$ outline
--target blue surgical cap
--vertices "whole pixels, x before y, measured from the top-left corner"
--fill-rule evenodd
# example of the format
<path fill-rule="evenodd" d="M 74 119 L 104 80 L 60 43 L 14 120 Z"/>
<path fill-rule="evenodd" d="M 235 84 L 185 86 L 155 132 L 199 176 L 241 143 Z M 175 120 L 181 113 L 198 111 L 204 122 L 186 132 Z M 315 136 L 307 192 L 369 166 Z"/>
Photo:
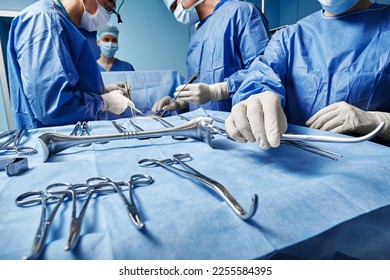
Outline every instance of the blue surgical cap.
<path fill-rule="evenodd" d="M 110 24 L 107 24 L 102 28 L 98 30 L 97 31 L 97 40 L 100 40 L 101 37 L 108 35 L 110 35 L 118 39 L 119 31 L 117 27 Z"/>
<path fill-rule="evenodd" d="M 170 10 L 170 8 L 173 2 L 177 1 L 175 0 L 163 0 L 168 9 Z"/>

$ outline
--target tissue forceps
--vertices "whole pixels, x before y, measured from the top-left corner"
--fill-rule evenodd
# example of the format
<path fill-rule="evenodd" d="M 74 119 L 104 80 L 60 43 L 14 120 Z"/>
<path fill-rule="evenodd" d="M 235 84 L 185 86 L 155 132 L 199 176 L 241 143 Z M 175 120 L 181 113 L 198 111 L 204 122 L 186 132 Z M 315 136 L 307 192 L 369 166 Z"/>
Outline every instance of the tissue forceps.
<path fill-rule="evenodd" d="M 126 128 L 123 126 L 117 123 L 115 122 L 117 121 L 112 121 L 112 123 L 119 133 L 121 133 L 128 132 Z M 130 119 L 128 119 L 128 120 L 132 126 L 137 130 L 135 131 L 145 131 L 142 128 L 137 125 Z M 156 137 L 147 137 L 137 138 L 140 140 L 144 140 L 152 138 L 160 138 L 160 136 Z"/>
<path fill-rule="evenodd" d="M 183 87 L 178 93 L 163 110 L 159 115 L 161 118 L 165 113 L 172 105 L 176 100 L 180 94 L 187 86 L 187 85 L 192 83 L 196 80 L 200 73 L 198 72 L 197 71 Z"/>
<path fill-rule="evenodd" d="M 13 152 L 19 155 L 29 155 L 36 154 L 37 152 L 36 148 L 25 146 L 20 146 L 20 142 L 23 136 L 26 132 L 28 130 L 24 129 L 19 129 L 21 130 L 11 130 L 4 132 L 0 134 L 0 139 L 8 137 L 0 146 L 0 152 Z M 13 142 L 13 145 L 10 144 Z"/>
<path fill-rule="evenodd" d="M 126 128 L 123 126 L 119 124 L 115 121 L 112 121 L 112 123 L 119 133 L 127 132 Z"/>
<path fill-rule="evenodd" d="M 78 242 L 80 236 L 83 218 L 84 218 L 87 208 L 92 197 L 96 193 L 111 193 L 115 191 L 114 187 L 107 185 L 96 185 L 92 183 L 96 177 L 88 179 L 86 184 L 80 184 L 60 183 L 51 185 L 46 188 L 47 192 L 53 195 L 60 195 L 58 194 L 66 195 L 71 194 L 72 198 L 72 214 L 70 226 L 70 230 L 68 239 L 67 243 L 64 248 L 64 250 L 70 250 L 74 249 Z M 86 194 L 87 197 L 78 215 L 77 214 L 77 194 Z"/>
<path fill-rule="evenodd" d="M 134 123 L 131 119 L 128 119 L 129 123 L 130 121 L 131 126 L 133 126 L 136 131 L 144 131 L 144 129 L 143 129 L 139 126 Z M 154 138 L 162 138 L 159 136 L 155 137 L 147 137 L 137 138 L 140 140 L 144 140 Z"/>
<path fill-rule="evenodd" d="M 131 220 L 138 229 L 141 229 L 145 226 L 141 219 L 135 204 L 133 196 L 133 189 L 137 186 L 144 185 L 148 185 L 152 184 L 154 180 L 151 176 L 142 174 L 135 174 L 130 177 L 130 182 L 112 182 L 109 178 L 105 177 L 95 177 L 94 183 L 99 184 L 108 184 L 114 187 L 116 191 L 120 197 L 125 206 L 129 216 Z M 129 201 L 122 192 L 122 186 L 127 186 L 129 194 Z"/>
<path fill-rule="evenodd" d="M 59 208 L 68 194 L 64 194 L 60 196 L 55 196 L 47 195 L 42 191 L 36 190 L 34 191 L 27 192 L 18 196 L 15 201 L 18 206 L 31 206 L 41 204 L 41 213 L 40 222 L 34 240 L 31 254 L 29 256 L 25 256 L 22 258 L 26 260 L 37 259 L 42 254 L 47 236 L 51 225 L 54 218 Z M 48 218 L 46 220 L 47 208 L 47 201 L 51 199 L 58 199 L 58 201 L 51 212 Z"/>
<path fill-rule="evenodd" d="M 253 195 L 250 209 L 247 213 L 239 204 L 223 185 L 216 181 L 202 174 L 186 164 L 183 160 L 187 159 L 191 159 L 190 154 L 175 154 L 171 159 L 159 160 L 146 158 L 139 161 L 138 164 L 143 167 L 150 167 L 161 166 L 167 169 L 183 176 L 202 183 L 209 187 L 216 192 L 219 196 L 223 198 L 232 209 L 241 219 L 246 220 L 250 219 L 255 213 L 257 209 L 258 205 L 258 195 L 256 194 Z M 185 169 L 185 170 L 171 166 L 176 163 Z"/>
<path fill-rule="evenodd" d="M 164 119 L 162 118 L 152 118 L 155 120 L 160 123 L 164 126 L 168 128 L 171 128 L 175 126 L 173 125 Z M 189 138 L 182 136 L 171 136 L 173 139 L 181 141 L 183 140 L 187 140 Z"/>

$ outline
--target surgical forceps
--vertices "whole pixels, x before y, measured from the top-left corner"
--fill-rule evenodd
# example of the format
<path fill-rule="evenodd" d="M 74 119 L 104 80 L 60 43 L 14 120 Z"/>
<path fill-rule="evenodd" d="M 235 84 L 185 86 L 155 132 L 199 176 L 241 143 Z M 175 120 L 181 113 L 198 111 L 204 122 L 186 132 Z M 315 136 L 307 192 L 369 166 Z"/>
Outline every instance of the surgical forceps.
<path fill-rule="evenodd" d="M 136 105 L 135 104 L 132 99 L 131 94 L 131 88 L 127 82 L 127 79 L 125 74 L 124 73 L 124 78 L 125 92 L 124 96 L 128 98 L 128 99 L 134 103 L 134 106 Z M 135 107 L 134 108 L 132 107 L 130 107 L 132 117 L 136 117 L 136 112 L 140 113 L 141 115 L 143 114 L 142 111 L 141 111 Z"/>
<path fill-rule="evenodd" d="M 115 188 L 110 185 L 97 185 L 93 183 L 97 177 L 95 177 L 88 179 L 86 184 L 81 184 L 59 183 L 51 185 L 46 188 L 46 192 L 52 195 L 63 195 L 65 196 L 71 194 L 72 198 L 72 212 L 69 235 L 67 243 L 64 248 L 64 250 L 70 250 L 74 249 L 78 242 L 80 236 L 83 218 L 84 218 L 87 208 L 92 197 L 96 193 L 101 193 L 103 194 L 115 192 Z M 77 194 L 86 194 L 87 197 L 77 217 Z"/>
<path fill-rule="evenodd" d="M 109 178 L 105 177 L 94 177 L 94 184 L 100 185 L 101 184 L 108 184 L 114 187 L 124 204 L 131 220 L 138 229 L 141 229 L 145 226 L 141 219 L 135 204 L 132 192 L 134 187 L 142 185 L 148 185 L 152 184 L 154 180 L 151 176 L 142 174 L 135 174 L 130 177 L 130 182 L 112 182 Z M 122 186 L 127 186 L 129 193 L 129 201 L 122 192 Z"/>
<path fill-rule="evenodd" d="M 88 126 L 86 122 L 78 121 L 70 134 L 70 136 L 82 136 L 86 134 L 86 131 L 88 135 Z M 77 146 L 79 147 L 86 147 L 91 145 L 93 143 L 85 143 L 87 144 L 81 144 Z M 81 131 L 79 134 L 79 130 L 81 129 Z"/>
<path fill-rule="evenodd" d="M 154 118 L 153 119 L 160 123 L 164 126 L 168 128 L 171 128 L 175 126 L 173 125 L 164 119 L 162 118 L 156 118 L 158 117 Z M 171 136 L 173 139 L 181 141 L 183 140 L 187 140 L 189 138 L 182 136 Z"/>
<path fill-rule="evenodd" d="M 115 121 L 112 121 L 112 123 L 119 133 L 122 133 L 127 132 L 126 128 L 123 126 L 119 124 Z"/>
<path fill-rule="evenodd" d="M 219 196 L 223 198 L 232 209 L 241 219 L 246 220 L 250 219 L 255 213 L 257 209 L 258 205 L 258 194 L 253 194 L 250 210 L 247 212 L 242 208 L 234 198 L 223 185 L 216 181 L 202 174 L 186 164 L 183 160 L 187 159 L 191 159 L 190 154 L 175 154 L 171 159 L 159 160 L 146 158 L 139 161 L 138 164 L 143 167 L 148 167 L 161 166 L 167 169 L 183 176 L 202 183 L 209 187 L 216 192 Z M 185 170 L 171 166 L 176 163 L 185 169 Z"/>
<path fill-rule="evenodd" d="M 90 136 L 89 130 L 90 130 L 89 126 L 87 121 L 78 121 L 70 134 L 70 136 L 86 136 L 84 135 Z M 87 144 L 81 144 L 77 146 L 79 147 L 86 147 L 91 145 L 93 143 L 85 143 Z M 102 141 L 100 142 L 96 142 L 96 144 L 106 144 L 110 141 Z M 81 131 L 79 134 L 79 130 L 81 130 Z"/>
<path fill-rule="evenodd" d="M 2 139 L 8 137 L 4 142 L 0 144 L 0 152 L 4 152 L 5 153 L 9 152 L 13 152 L 19 155 L 29 155 L 36 154 L 37 152 L 36 148 L 25 146 L 20 146 L 20 142 L 23 136 L 27 130 L 25 129 L 21 129 L 19 130 L 11 130 L 4 132 L 0 134 L 0 139 Z M 13 145 L 10 144 L 13 143 Z"/>
<path fill-rule="evenodd" d="M 192 83 L 196 80 L 200 73 L 198 72 L 197 71 L 183 87 L 178 93 L 170 102 L 165 108 L 159 115 L 161 118 L 165 113 L 172 105 L 176 100 L 180 94 L 187 86 L 187 85 Z"/>
<path fill-rule="evenodd" d="M 90 126 L 87 121 L 83 121 L 82 124 L 82 131 L 81 136 L 88 135 L 86 136 L 90 136 L 90 132 L 89 131 L 91 130 Z M 101 141 L 99 142 L 95 143 L 97 144 L 106 144 L 110 142 L 108 141 Z M 90 145 L 92 144 L 88 144 L 86 145 Z"/>
<path fill-rule="evenodd" d="M 55 196 L 47 195 L 42 191 L 37 190 L 33 191 L 27 192 L 18 196 L 15 201 L 18 206 L 31 206 L 41 204 L 42 208 L 39 226 L 34 239 L 31 255 L 22 258 L 26 260 L 37 259 L 42 254 L 45 243 L 50 227 L 55 216 L 59 208 L 68 194 L 64 194 L 60 196 Z M 52 199 L 58 199 L 58 201 L 51 212 L 49 217 L 46 220 L 47 205 L 47 201 Z"/>
<path fill-rule="evenodd" d="M 77 136 L 79 135 L 78 132 L 81 126 L 82 126 L 82 122 L 80 121 L 78 121 L 75 125 L 73 129 L 70 134 L 70 136 Z"/>
<path fill-rule="evenodd" d="M 112 121 L 112 123 L 119 133 L 122 133 L 127 132 L 126 128 L 123 126 L 117 123 L 115 122 L 117 121 Z M 137 125 L 130 119 L 128 119 L 128 120 L 133 127 L 134 127 L 136 131 L 145 131 L 142 128 Z M 160 136 L 156 136 L 158 137 L 147 137 L 137 138 L 140 140 L 144 140 L 152 138 L 160 138 Z"/>

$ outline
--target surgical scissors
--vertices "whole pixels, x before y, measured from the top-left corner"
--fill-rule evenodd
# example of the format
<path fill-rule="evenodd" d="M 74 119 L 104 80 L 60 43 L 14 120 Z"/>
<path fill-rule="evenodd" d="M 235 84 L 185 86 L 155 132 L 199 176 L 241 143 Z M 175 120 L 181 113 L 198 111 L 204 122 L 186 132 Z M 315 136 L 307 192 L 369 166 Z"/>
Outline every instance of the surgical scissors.
<path fill-rule="evenodd" d="M 191 179 L 202 183 L 209 187 L 216 192 L 219 196 L 223 198 L 232 209 L 241 219 L 246 220 L 250 219 L 255 213 L 257 209 L 258 205 L 258 194 L 253 194 L 250 210 L 247 212 L 242 208 L 234 198 L 223 185 L 216 181 L 202 174 L 186 164 L 183 160 L 192 158 L 189 154 L 174 154 L 172 158 L 173 159 L 169 158 L 164 160 L 159 160 L 146 158 L 139 161 L 138 164 L 143 167 L 148 167 L 161 166 L 169 170 Z M 171 166 L 177 163 L 184 168 L 184 170 Z"/>
<path fill-rule="evenodd" d="M 70 227 L 70 231 L 67 243 L 64 248 L 64 250 L 70 250 L 74 249 L 78 242 L 80 236 L 83 218 L 84 218 L 87 208 L 92 197 L 96 193 L 100 193 L 104 194 L 113 192 L 116 190 L 110 185 L 104 184 L 97 185 L 93 183 L 96 179 L 101 177 L 93 177 L 88 179 L 86 184 L 84 183 L 79 184 L 61 183 L 51 185 L 46 188 L 46 192 L 52 195 L 67 195 L 71 194 L 72 198 L 72 213 Z M 86 193 L 87 197 L 78 215 L 77 214 L 77 202 L 76 195 Z"/>
<path fill-rule="evenodd" d="M 138 229 L 141 229 L 145 226 L 141 219 L 136 206 L 133 196 L 132 191 L 134 187 L 142 185 L 148 185 L 152 184 L 154 180 L 151 176 L 142 174 L 135 174 L 130 177 L 129 182 L 112 182 L 109 178 L 105 177 L 95 177 L 94 183 L 98 184 L 109 184 L 113 186 L 123 202 L 125 206 L 129 216 L 131 220 Z M 128 201 L 122 192 L 122 186 L 127 186 L 129 193 L 129 199 Z"/>
<path fill-rule="evenodd" d="M 15 201 L 18 206 L 31 206 L 41 204 L 42 208 L 39 226 L 34 239 L 31 255 L 23 257 L 24 260 L 38 259 L 42 253 L 49 230 L 57 211 L 63 202 L 67 194 L 64 194 L 60 196 L 55 196 L 47 195 L 42 191 L 37 190 L 33 191 L 27 192 L 18 196 Z M 49 217 L 46 220 L 47 205 L 47 201 L 52 199 L 58 199 L 58 201 L 51 212 Z"/>
<path fill-rule="evenodd" d="M 20 146 L 20 142 L 23 136 L 26 132 L 28 130 L 24 129 L 19 129 L 21 130 L 11 130 L 4 132 L 0 134 L 0 139 L 7 137 L 8 137 L 0 146 L 0 152 L 13 152 L 19 155 L 29 155 L 36 154 L 37 152 L 36 148 L 25 146 Z M 13 145 L 10 144 L 13 142 Z"/>

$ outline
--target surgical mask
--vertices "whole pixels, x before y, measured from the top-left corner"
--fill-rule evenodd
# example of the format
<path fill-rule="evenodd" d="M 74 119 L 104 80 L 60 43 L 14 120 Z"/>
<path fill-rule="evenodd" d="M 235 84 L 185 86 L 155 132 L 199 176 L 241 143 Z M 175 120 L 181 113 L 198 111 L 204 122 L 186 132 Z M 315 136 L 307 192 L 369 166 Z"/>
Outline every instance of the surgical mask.
<path fill-rule="evenodd" d="M 323 8 L 323 9 L 332 14 L 341 14 L 347 11 L 357 4 L 359 0 L 318 0 Z"/>
<path fill-rule="evenodd" d="M 195 7 L 200 4 L 205 0 L 199 0 L 194 4 L 190 7 L 186 9 L 184 9 L 182 5 L 182 1 L 181 0 L 174 11 L 174 14 L 178 22 L 179 22 L 186 25 L 192 25 L 198 22 L 199 22 L 199 17 L 195 8 Z"/>
<path fill-rule="evenodd" d="M 100 48 L 101 52 L 104 56 L 109 58 L 114 57 L 115 54 L 118 49 L 118 43 L 106 42 L 100 42 Z"/>
<path fill-rule="evenodd" d="M 95 31 L 101 28 L 107 24 L 109 22 L 111 15 L 107 10 L 96 1 L 97 5 L 98 3 L 98 8 L 95 14 L 95 15 L 90 14 L 86 9 L 84 4 L 84 0 L 81 1 L 82 5 L 83 3 L 84 10 L 81 22 L 80 27 L 87 30 L 88 31 Z"/>

